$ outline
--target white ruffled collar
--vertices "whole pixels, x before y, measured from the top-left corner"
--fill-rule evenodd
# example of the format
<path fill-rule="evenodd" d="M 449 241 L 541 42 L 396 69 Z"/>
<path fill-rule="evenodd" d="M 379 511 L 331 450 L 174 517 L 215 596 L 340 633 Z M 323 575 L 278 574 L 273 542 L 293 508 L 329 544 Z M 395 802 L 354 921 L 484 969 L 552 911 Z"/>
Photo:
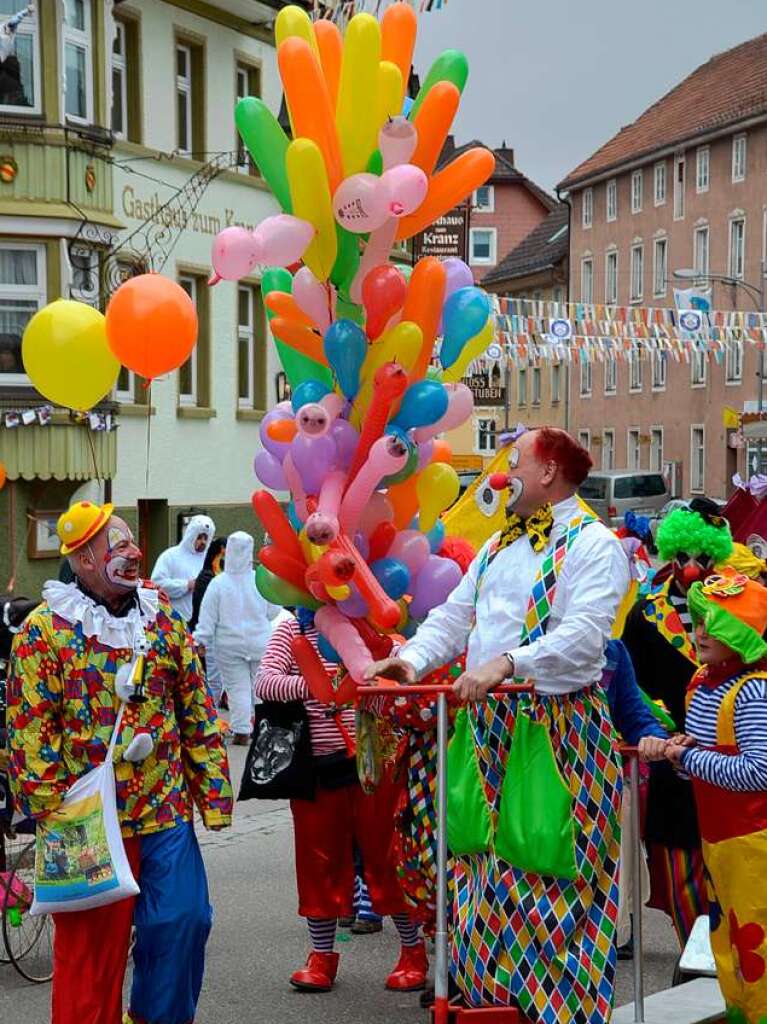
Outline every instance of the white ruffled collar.
<path fill-rule="evenodd" d="M 42 595 L 53 613 L 73 624 L 80 623 L 86 636 L 95 637 L 104 645 L 115 649 L 124 648 L 134 649 L 137 641 L 143 638 L 144 629 L 155 622 L 159 609 L 159 591 L 141 586 L 137 589 L 138 602 L 122 617 L 115 616 L 105 607 L 99 604 L 81 590 L 76 583 L 64 583 L 52 579 L 44 585 Z"/>

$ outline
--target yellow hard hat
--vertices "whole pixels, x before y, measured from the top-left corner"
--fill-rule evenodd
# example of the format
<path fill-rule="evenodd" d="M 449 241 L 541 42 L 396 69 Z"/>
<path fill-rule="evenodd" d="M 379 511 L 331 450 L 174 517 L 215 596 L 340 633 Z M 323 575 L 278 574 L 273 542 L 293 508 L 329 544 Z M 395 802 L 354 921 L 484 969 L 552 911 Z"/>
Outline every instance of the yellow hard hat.
<path fill-rule="evenodd" d="M 82 501 L 73 505 L 59 517 L 57 528 L 58 537 L 62 543 L 61 554 L 65 556 L 71 554 L 92 539 L 108 521 L 114 510 L 113 504 L 109 503 L 102 506 L 86 501 Z"/>

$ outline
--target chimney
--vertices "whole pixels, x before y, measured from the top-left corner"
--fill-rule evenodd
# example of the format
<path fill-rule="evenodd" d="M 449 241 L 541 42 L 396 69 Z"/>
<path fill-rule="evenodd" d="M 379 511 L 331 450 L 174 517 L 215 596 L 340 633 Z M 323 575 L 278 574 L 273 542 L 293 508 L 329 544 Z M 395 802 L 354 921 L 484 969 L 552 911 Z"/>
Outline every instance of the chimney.
<path fill-rule="evenodd" d="M 507 146 L 506 140 L 504 139 L 500 147 L 497 148 L 496 153 L 513 166 L 514 166 L 514 152 L 513 148 Z"/>

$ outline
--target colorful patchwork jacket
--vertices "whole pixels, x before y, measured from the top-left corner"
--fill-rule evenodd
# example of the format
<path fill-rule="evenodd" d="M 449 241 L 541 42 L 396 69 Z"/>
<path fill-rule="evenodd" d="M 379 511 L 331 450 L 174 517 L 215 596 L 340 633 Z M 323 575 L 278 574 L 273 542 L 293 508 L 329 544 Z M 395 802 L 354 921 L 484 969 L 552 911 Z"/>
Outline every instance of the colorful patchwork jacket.
<path fill-rule="evenodd" d="M 39 817 L 57 808 L 72 783 L 104 760 L 119 706 L 114 687 L 116 670 L 134 657 L 131 644 L 120 647 L 122 622 L 80 593 L 75 585 L 49 584 L 49 597 L 27 619 L 14 641 L 8 692 L 8 724 L 11 753 L 10 772 L 16 800 L 22 812 Z M 226 751 L 202 669 L 181 617 L 155 592 L 141 590 L 141 619 L 149 647 L 144 674 L 147 702 L 126 705 L 115 754 L 117 805 L 124 836 L 156 832 L 192 819 L 192 805 L 196 804 L 207 828 L 230 824 L 233 800 Z M 155 747 L 146 759 L 137 763 L 125 762 L 121 756 L 135 735 L 149 732 Z"/>

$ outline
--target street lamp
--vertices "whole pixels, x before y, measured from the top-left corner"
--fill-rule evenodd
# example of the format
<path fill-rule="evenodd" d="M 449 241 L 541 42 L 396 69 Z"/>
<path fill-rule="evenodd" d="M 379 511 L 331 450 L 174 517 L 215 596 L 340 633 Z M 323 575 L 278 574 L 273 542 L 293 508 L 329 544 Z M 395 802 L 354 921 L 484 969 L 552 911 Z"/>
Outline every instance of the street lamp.
<path fill-rule="evenodd" d="M 673 278 L 689 282 L 723 283 L 732 287 L 743 289 L 751 298 L 759 312 L 765 312 L 765 262 L 762 260 L 760 284 L 756 285 L 730 275 L 703 273 L 693 268 L 681 268 L 673 272 Z M 763 393 L 765 370 L 765 354 L 763 346 L 759 351 L 757 376 L 758 380 L 757 408 L 760 422 L 764 406 L 764 398 Z M 757 446 L 759 463 L 758 469 L 761 473 L 762 468 L 763 440 L 760 435 Z"/>

